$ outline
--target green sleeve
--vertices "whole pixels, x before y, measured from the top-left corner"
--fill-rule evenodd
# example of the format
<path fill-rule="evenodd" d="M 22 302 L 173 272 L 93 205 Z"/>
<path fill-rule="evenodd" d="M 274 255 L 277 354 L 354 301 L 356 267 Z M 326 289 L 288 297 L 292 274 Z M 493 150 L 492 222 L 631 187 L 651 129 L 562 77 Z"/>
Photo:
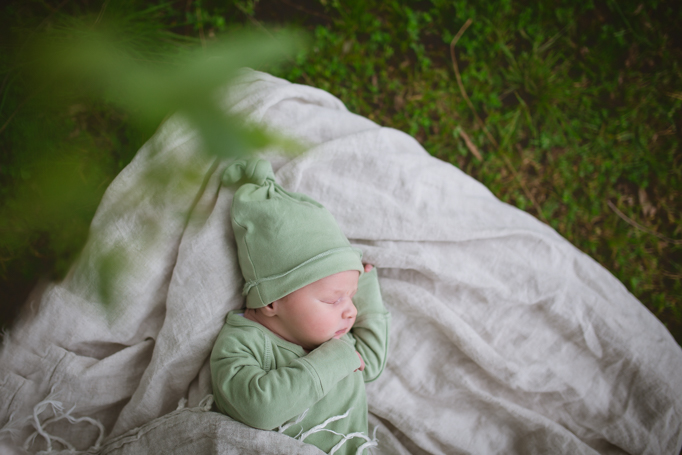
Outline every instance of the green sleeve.
<path fill-rule="evenodd" d="M 284 367 L 269 369 L 272 352 L 268 347 L 271 341 L 257 330 L 257 336 L 253 335 L 254 330 L 242 330 L 231 328 L 229 337 L 224 337 L 225 329 L 220 335 L 213 350 L 210 362 L 215 402 L 222 412 L 241 422 L 253 427 L 266 430 L 274 429 L 305 411 L 327 394 L 337 384 L 361 365 L 353 347 L 347 342 L 335 339 L 330 340 L 305 356 L 294 360 Z"/>
<path fill-rule="evenodd" d="M 358 312 L 356 320 L 351 333 L 355 341 L 355 347 L 362 357 L 365 363 L 365 368 L 363 375 L 365 382 L 370 382 L 378 378 L 385 367 L 388 351 L 390 320 L 390 315 L 383 304 L 379 287 L 376 268 L 371 271 L 361 275 L 358 286 L 358 290 L 353 300 Z"/>

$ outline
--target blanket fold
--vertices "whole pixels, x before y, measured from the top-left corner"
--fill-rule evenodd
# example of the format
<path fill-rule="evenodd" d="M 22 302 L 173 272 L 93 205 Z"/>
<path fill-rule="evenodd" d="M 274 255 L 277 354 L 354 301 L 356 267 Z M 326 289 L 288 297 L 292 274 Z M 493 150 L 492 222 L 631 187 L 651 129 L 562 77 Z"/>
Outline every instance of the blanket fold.
<path fill-rule="evenodd" d="M 272 150 L 264 151 L 284 189 L 309 195 L 329 209 L 353 245 L 363 250 L 363 259 L 377 266 L 384 301 L 392 316 L 390 355 L 383 375 L 366 387 L 372 425 L 379 424 L 375 454 L 678 454 L 682 445 L 682 351 L 665 328 L 613 275 L 537 219 L 496 199 L 488 189 L 453 166 L 433 158 L 412 137 L 348 112 L 340 101 L 324 91 L 291 83 L 259 72 L 245 71 L 240 81 L 222 94 L 225 108 L 305 143 L 306 152 L 293 158 Z M 50 285 L 29 303 L 19 323 L 5 336 L 0 358 L 0 452 L 76 449 L 102 454 L 183 453 L 322 453 L 315 448 L 279 434 L 252 429 L 206 409 L 205 397 L 211 394 L 208 356 L 228 311 L 243 306 L 241 277 L 229 217 L 233 189 L 220 184 L 227 163 L 204 155 L 198 136 L 178 115 L 166 122 L 109 187 L 93 220 L 90 239 L 64 281 Z M 107 267 L 124 268 L 125 274 L 107 274 Z"/>

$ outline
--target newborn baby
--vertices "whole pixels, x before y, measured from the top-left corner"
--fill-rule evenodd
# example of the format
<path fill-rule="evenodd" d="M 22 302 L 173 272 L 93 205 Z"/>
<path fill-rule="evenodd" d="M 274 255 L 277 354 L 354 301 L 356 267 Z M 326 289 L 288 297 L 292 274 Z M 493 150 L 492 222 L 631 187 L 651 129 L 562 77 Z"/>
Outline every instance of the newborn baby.
<path fill-rule="evenodd" d="M 326 452 L 340 454 L 363 453 L 364 449 L 376 445 L 375 439 L 368 434 L 367 407 L 364 383 L 377 379 L 386 363 L 390 316 L 382 303 L 376 271 L 371 265 L 362 263 L 360 251 L 352 247 L 330 213 L 316 201 L 302 194 L 287 192 L 275 183 L 271 167 L 267 160 L 238 161 L 227 169 L 223 178 L 227 185 L 240 185 L 235 194 L 231 214 L 241 270 L 245 280 L 246 308 L 230 312 L 213 348 L 211 366 L 214 395 L 218 409 L 233 418 L 255 428 L 277 431 L 314 445 Z"/>

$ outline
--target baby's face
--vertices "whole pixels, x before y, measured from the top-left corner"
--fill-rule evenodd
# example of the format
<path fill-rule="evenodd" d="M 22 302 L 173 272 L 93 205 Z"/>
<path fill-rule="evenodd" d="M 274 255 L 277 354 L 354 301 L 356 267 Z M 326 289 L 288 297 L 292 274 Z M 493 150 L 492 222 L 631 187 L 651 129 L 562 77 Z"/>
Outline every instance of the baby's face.
<path fill-rule="evenodd" d="M 308 350 L 314 349 L 323 343 L 333 338 L 339 338 L 350 330 L 355 321 L 357 311 L 351 299 L 355 295 L 358 286 L 359 272 L 351 270 L 334 274 L 310 284 L 280 299 L 277 306 L 277 314 L 281 323 L 279 335 L 289 341 L 299 345 Z"/>

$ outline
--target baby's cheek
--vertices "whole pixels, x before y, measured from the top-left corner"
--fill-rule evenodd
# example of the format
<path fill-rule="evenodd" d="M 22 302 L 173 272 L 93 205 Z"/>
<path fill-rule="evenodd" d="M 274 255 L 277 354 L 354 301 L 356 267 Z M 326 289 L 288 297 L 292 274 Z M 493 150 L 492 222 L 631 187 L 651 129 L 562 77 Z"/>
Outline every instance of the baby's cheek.
<path fill-rule="evenodd" d="M 311 330 L 320 335 L 324 334 L 328 331 L 331 324 L 325 319 L 318 319 L 312 324 L 311 325 Z"/>

